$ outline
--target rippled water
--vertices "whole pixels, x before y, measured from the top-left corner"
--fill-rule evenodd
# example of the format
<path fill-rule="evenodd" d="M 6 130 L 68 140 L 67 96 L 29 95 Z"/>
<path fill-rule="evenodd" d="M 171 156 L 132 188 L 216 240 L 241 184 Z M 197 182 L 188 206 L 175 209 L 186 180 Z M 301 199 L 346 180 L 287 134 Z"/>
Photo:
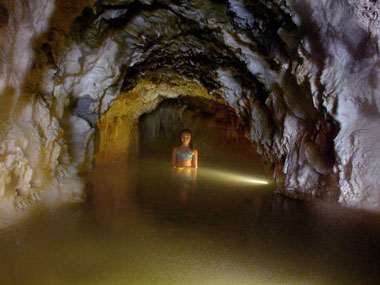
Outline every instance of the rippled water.
<path fill-rule="evenodd" d="M 168 163 L 157 161 L 142 161 L 128 168 L 97 168 L 92 175 L 88 202 L 64 207 L 59 209 L 42 211 L 23 224 L 1 231 L 0 246 L 1 253 L 0 284 L 377 284 L 380 280 L 380 219 L 378 215 L 345 209 L 320 202 L 304 203 L 273 194 L 272 185 L 253 185 L 246 178 L 269 179 L 253 169 L 227 171 L 221 167 L 201 166 L 195 179 L 175 174 Z"/>

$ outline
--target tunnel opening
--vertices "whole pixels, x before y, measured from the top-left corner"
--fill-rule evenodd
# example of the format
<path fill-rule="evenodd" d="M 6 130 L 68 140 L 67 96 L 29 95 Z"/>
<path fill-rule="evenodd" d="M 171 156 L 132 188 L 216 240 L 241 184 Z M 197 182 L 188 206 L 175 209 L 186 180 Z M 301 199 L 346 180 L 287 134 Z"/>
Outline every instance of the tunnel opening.
<path fill-rule="evenodd" d="M 216 197 L 223 197 L 227 199 L 237 199 L 242 196 L 257 193 L 254 204 L 273 192 L 273 185 L 271 175 L 273 170 L 269 165 L 265 165 L 264 158 L 257 153 L 255 144 L 248 139 L 248 128 L 243 119 L 239 118 L 233 109 L 223 102 L 200 97 L 180 96 L 179 97 L 166 99 L 159 103 L 155 109 L 140 116 L 138 124 L 139 134 L 139 168 L 136 189 L 136 199 L 140 207 L 154 209 L 157 213 L 175 211 L 186 220 L 191 217 L 200 216 L 218 215 L 222 214 L 224 206 L 220 209 L 222 212 L 205 210 L 216 207 L 213 203 Z M 198 168 L 184 168 L 171 165 L 172 148 L 181 146 L 180 134 L 183 129 L 189 129 L 191 133 L 191 148 L 198 151 Z"/>
<path fill-rule="evenodd" d="M 169 161 L 172 149 L 180 144 L 179 133 L 184 129 L 190 129 L 192 134 L 192 147 L 198 150 L 200 165 L 212 165 L 236 170 L 249 169 L 264 175 L 270 175 L 273 170 L 269 164 L 257 153 L 255 145 L 253 141 L 248 139 L 248 127 L 241 118 L 238 117 L 232 108 L 221 102 L 200 97 L 180 96 L 175 99 L 167 99 L 163 101 L 152 111 L 139 117 L 139 157 L 145 159 L 152 157 Z"/>

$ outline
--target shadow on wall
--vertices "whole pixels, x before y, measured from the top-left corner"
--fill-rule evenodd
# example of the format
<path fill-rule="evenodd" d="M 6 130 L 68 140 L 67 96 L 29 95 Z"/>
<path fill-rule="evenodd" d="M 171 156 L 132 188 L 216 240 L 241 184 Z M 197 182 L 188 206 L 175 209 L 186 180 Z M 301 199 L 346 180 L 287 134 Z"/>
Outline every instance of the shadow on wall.
<path fill-rule="evenodd" d="M 179 134 L 182 129 L 187 128 L 191 129 L 193 147 L 199 150 L 200 165 L 209 163 L 228 164 L 228 167 L 240 167 L 243 165 L 261 169 L 266 168 L 269 173 L 273 173 L 270 167 L 263 164 L 263 158 L 259 156 L 255 149 L 255 145 L 245 137 L 247 129 L 242 120 L 237 117 L 233 111 L 226 106 L 213 100 L 195 98 L 181 97 L 175 100 L 169 99 L 164 101 L 153 111 L 140 117 L 139 124 L 140 146 L 140 156 L 145 157 L 152 156 L 170 159 L 172 147 L 180 145 L 180 141 Z"/>

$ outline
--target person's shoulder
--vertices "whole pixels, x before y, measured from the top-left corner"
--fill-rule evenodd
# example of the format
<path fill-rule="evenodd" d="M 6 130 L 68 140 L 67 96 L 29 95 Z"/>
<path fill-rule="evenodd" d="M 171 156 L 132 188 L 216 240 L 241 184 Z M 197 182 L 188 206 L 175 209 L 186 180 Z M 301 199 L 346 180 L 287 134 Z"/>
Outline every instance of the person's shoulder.
<path fill-rule="evenodd" d="M 180 148 L 178 147 L 174 147 L 172 151 L 174 152 L 178 152 L 176 151 Z"/>
<path fill-rule="evenodd" d="M 199 154 L 198 153 L 198 149 L 193 149 L 193 153 Z"/>

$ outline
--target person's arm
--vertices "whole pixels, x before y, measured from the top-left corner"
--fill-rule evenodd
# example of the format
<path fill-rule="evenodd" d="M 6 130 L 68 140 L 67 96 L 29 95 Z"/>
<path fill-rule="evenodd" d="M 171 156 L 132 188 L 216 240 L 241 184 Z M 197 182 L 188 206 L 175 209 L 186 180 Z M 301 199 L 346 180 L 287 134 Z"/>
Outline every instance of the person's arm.
<path fill-rule="evenodd" d="M 194 150 L 194 155 L 192 163 L 194 168 L 198 168 L 198 150 Z"/>
<path fill-rule="evenodd" d="M 172 168 L 174 168 L 176 167 L 176 156 L 178 148 L 179 147 L 175 147 L 174 149 L 173 147 L 171 160 Z"/>

